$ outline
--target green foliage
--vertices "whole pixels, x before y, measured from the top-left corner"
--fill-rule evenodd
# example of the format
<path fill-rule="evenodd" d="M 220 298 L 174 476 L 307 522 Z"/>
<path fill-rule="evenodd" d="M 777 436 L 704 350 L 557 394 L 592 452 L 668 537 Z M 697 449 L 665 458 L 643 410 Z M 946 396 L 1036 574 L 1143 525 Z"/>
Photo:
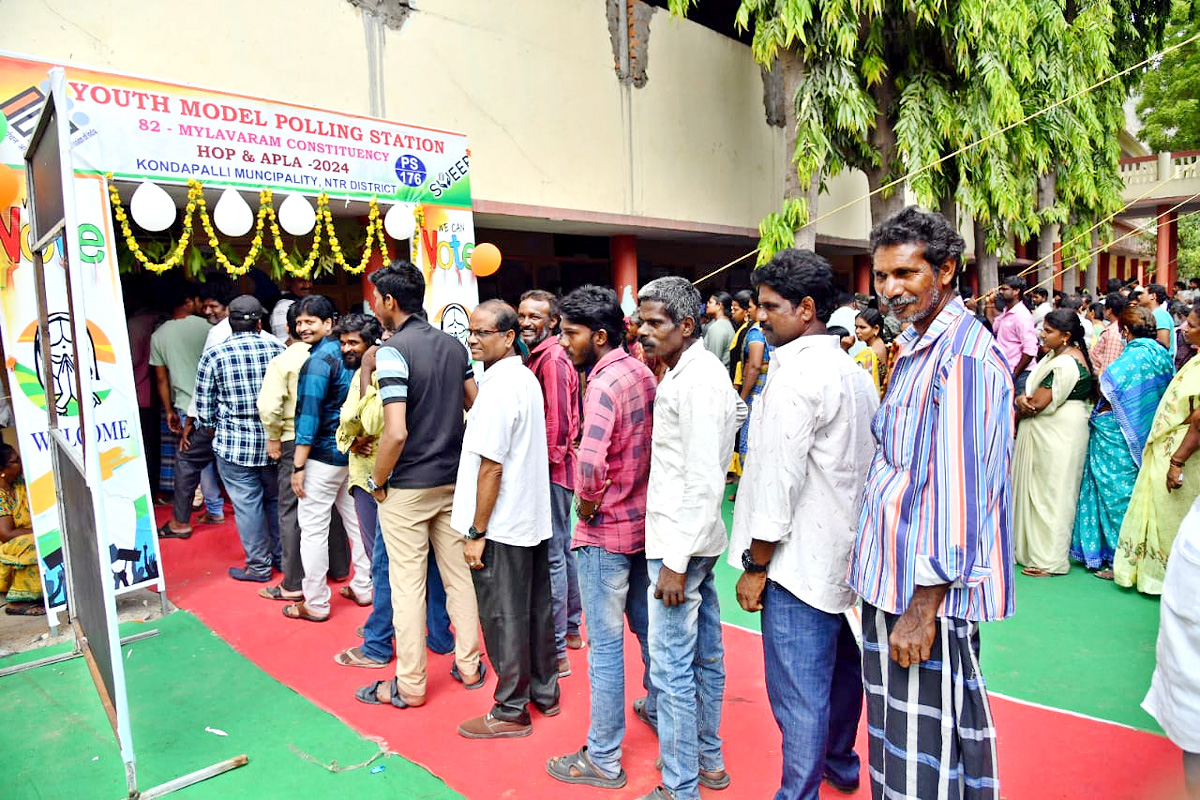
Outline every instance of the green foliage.
<path fill-rule="evenodd" d="M 1200 216 L 1194 214 L 1180 215 L 1178 222 L 1178 230 L 1177 273 L 1181 280 L 1200 276 Z"/>
<path fill-rule="evenodd" d="M 800 198 L 786 198 L 780 213 L 771 213 L 759 223 L 760 241 L 757 254 L 756 267 L 766 263 L 779 251 L 795 246 L 795 232 L 806 225 L 810 219 L 806 201 Z"/>
<path fill-rule="evenodd" d="M 1188 44 L 1167 54 L 1143 74 L 1141 80 L 1141 98 L 1136 109 L 1145 126 L 1140 134 L 1152 150 L 1177 152 L 1200 149 L 1200 41 Z M 1200 32 L 1200 19 L 1193 18 L 1186 7 L 1180 4 L 1171 19 L 1166 38 L 1168 44 L 1183 42 Z"/>
<path fill-rule="evenodd" d="M 918 203 L 935 208 L 951 197 L 984 226 L 989 248 L 1010 259 L 1009 234 L 1026 241 L 1045 224 L 1062 224 L 1064 242 L 1121 207 L 1118 135 L 1124 124 L 1122 81 L 1094 85 L 1142 59 L 1161 39 L 1168 0 L 741 0 L 735 23 L 753 33 L 751 47 L 757 62 L 768 66 L 785 50 L 800 61 L 804 74 L 794 99 L 797 122 L 793 160 L 801 187 L 848 169 L 861 170 L 883 200 L 900 190 L 888 185 L 904 176 Z M 763 220 L 760 255 L 773 252 L 787 239 L 783 228 L 797 217 L 786 209 Z M 1043 210 L 1037 208 L 1037 178 L 1052 171 L 1056 174 L 1056 202 Z M 1068 263 L 1086 263 L 1090 240 L 1085 236 L 1063 248 Z M 684 14 L 700 0 L 670 0 L 671 13 Z M 872 213 L 882 213 L 885 205 L 876 202 Z"/>

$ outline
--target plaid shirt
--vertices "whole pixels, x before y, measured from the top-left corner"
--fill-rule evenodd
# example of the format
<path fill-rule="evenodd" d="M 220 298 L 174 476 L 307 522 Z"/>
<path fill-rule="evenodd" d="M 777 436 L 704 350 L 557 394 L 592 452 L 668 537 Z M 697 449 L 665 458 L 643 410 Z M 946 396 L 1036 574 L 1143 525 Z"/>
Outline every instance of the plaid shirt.
<path fill-rule="evenodd" d="M 1122 353 L 1125 343 L 1121 335 L 1118 322 L 1112 322 L 1099 337 L 1090 353 L 1097 379 L 1112 362 Z"/>
<path fill-rule="evenodd" d="M 579 378 L 578 373 L 555 336 L 548 336 L 532 350 L 529 366 L 537 378 L 543 393 L 551 483 L 573 490 L 576 457 L 572 446 L 579 434 Z"/>
<path fill-rule="evenodd" d="M 218 456 L 232 463 L 248 467 L 266 466 L 269 462 L 266 450 L 266 435 L 257 410 L 257 398 L 269 361 L 283 351 L 283 346 L 275 340 L 267 340 L 256 333 L 247 332 L 235 334 L 220 344 L 204 352 L 198 364 L 195 395 L 199 425 L 204 428 L 216 428 L 213 449 Z"/>
<path fill-rule="evenodd" d="M 348 456 L 337 449 L 336 431 L 340 423 L 341 407 L 347 395 L 353 373 L 342 361 L 339 337 L 330 335 L 313 347 L 299 374 L 295 420 L 295 444 L 311 446 L 309 457 L 333 466 L 348 466 Z"/>
<path fill-rule="evenodd" d="M 620 347 L 603 356 L 592 369 L 584 396 L 581 438 L 576 466 L 575 490 L 580 500 L 599 501 L 599 510 L 591 523 L 579 519 L 574 532 L 573 547 L 598 546 L 610 552 L 627 554 L 643 551 L 645 546 L 645 519 L 653 424 L 653 407 L 657 384 L 652 372 Z"/>

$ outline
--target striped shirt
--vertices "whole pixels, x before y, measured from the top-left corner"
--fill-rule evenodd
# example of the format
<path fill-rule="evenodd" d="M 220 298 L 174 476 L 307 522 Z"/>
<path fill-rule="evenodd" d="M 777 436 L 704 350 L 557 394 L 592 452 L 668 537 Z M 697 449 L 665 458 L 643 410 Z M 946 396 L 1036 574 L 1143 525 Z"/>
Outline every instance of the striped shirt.
<path fill-rule="evenodd" d="M 955 297 L 936 317 L 922 337 L 911 327 L 899 337 L 900 351 L 887 392 L 871 426 L 879 446 L 868 473 L 858 535 L 849 570 L 849 583 L 867 603 L 895 615 L 905 612 L 917 585 L 950 584 L 939 615 L 976 621 L 1003 619 L 1014 611 L 1009 467 L 1013 440 L 1013 384 L 1008 365 L 990 333 Z"/>
<path fill-rule="evenodd" d="M 590 523 L 582 519 L 576 524 L 572 547 L 597 546 L 613 553 L 629 554 L 643 551 L 645 547 L 645 519 L 657 382 L 647 366 L 617 347 L 599 359 L 589 375 L 584 397 L 580 442 L 576 465 L 575 492 L 581 500 L 599 502 L 598 512 Z"/>
<path fill-rule="evenodd" d="M 216 429 L 213 445 L 214 452 L 228 462 L 247 467 L 262 467 L 269 463 L 266 448 L 267 436 L 257 410 L 257 399 L 269 362 L 283 351 L 283 346 L 273 339 L 264 339 L 254 332 L 235 333 L 227 340 L 203 353 L 198 364 L 195 393 L 199 427 Z"/>

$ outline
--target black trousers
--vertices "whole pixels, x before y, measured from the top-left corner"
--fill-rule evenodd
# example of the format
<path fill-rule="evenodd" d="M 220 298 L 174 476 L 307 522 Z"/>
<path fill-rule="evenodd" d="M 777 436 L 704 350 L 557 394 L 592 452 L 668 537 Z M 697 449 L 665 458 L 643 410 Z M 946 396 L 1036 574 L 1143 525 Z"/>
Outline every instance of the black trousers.
<path fill-rule="evenodd" d="M 530 722 L 528 707 L 529 702 L 544 710 L 558 704 L 559 696 L 556 650 L 551 599 L 548 540 L 531 547 L 505 545 L 488 539 L 482 558 L 484 568 L 471 572 L 477 595 L 480 620 L 489 659 L 498 679 L 492 714 L 498 719 L 525 724 Z"/>
<path fill-rule="evenodd" d="M 298 499 L 292 490 L 291 481 L 294 470 L 294 439 L 281 443 L 281 457 L 278 467 L 278 504 L 279 526 L 282 550 L 282 589 L 288 592 L 301 592 L 304 572 L 300 554 L 300 529 L 298 521 Z M 329 575 L 338 578 L 348 575 L 350 571 L 349 543 L 339 514 L 332 510 L 329 535 Z"/>
<path fill-rule="evenodd" d="M 189 447 L 186 451 L 181 449 L 176 452 L 174 502 L 173 515 L 176 522 L 183 524 L 189 523 L 192 515 L 192 504 L 196 490 L 200 483 L 201 473 L 205 467 L 214 463 L 215 457 L 212 446 L 214 435 L 212 430 L 195 427 L 189 438 Z"/>

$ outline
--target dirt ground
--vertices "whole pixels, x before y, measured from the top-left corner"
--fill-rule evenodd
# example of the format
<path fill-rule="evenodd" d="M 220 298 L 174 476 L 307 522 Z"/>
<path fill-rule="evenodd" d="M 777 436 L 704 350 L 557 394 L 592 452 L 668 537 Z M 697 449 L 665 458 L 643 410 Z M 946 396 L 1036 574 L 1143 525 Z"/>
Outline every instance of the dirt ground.
<path fill-rule="evenodd" d="M 60 614 L 61 622 L 52 634 L 48 616 L 25 617 L 0 613 L 0 658 L 46 646 L 72 641 L 72 636 L 65 612 Z M 118 618 L 120 622 L 135 621 L 145 622 L 160 618 L 163 612 L 159 594 L 149 589 L 142 589 L 117 597 Z M 168 610 L 174 609 L 168 605 Z"/>

